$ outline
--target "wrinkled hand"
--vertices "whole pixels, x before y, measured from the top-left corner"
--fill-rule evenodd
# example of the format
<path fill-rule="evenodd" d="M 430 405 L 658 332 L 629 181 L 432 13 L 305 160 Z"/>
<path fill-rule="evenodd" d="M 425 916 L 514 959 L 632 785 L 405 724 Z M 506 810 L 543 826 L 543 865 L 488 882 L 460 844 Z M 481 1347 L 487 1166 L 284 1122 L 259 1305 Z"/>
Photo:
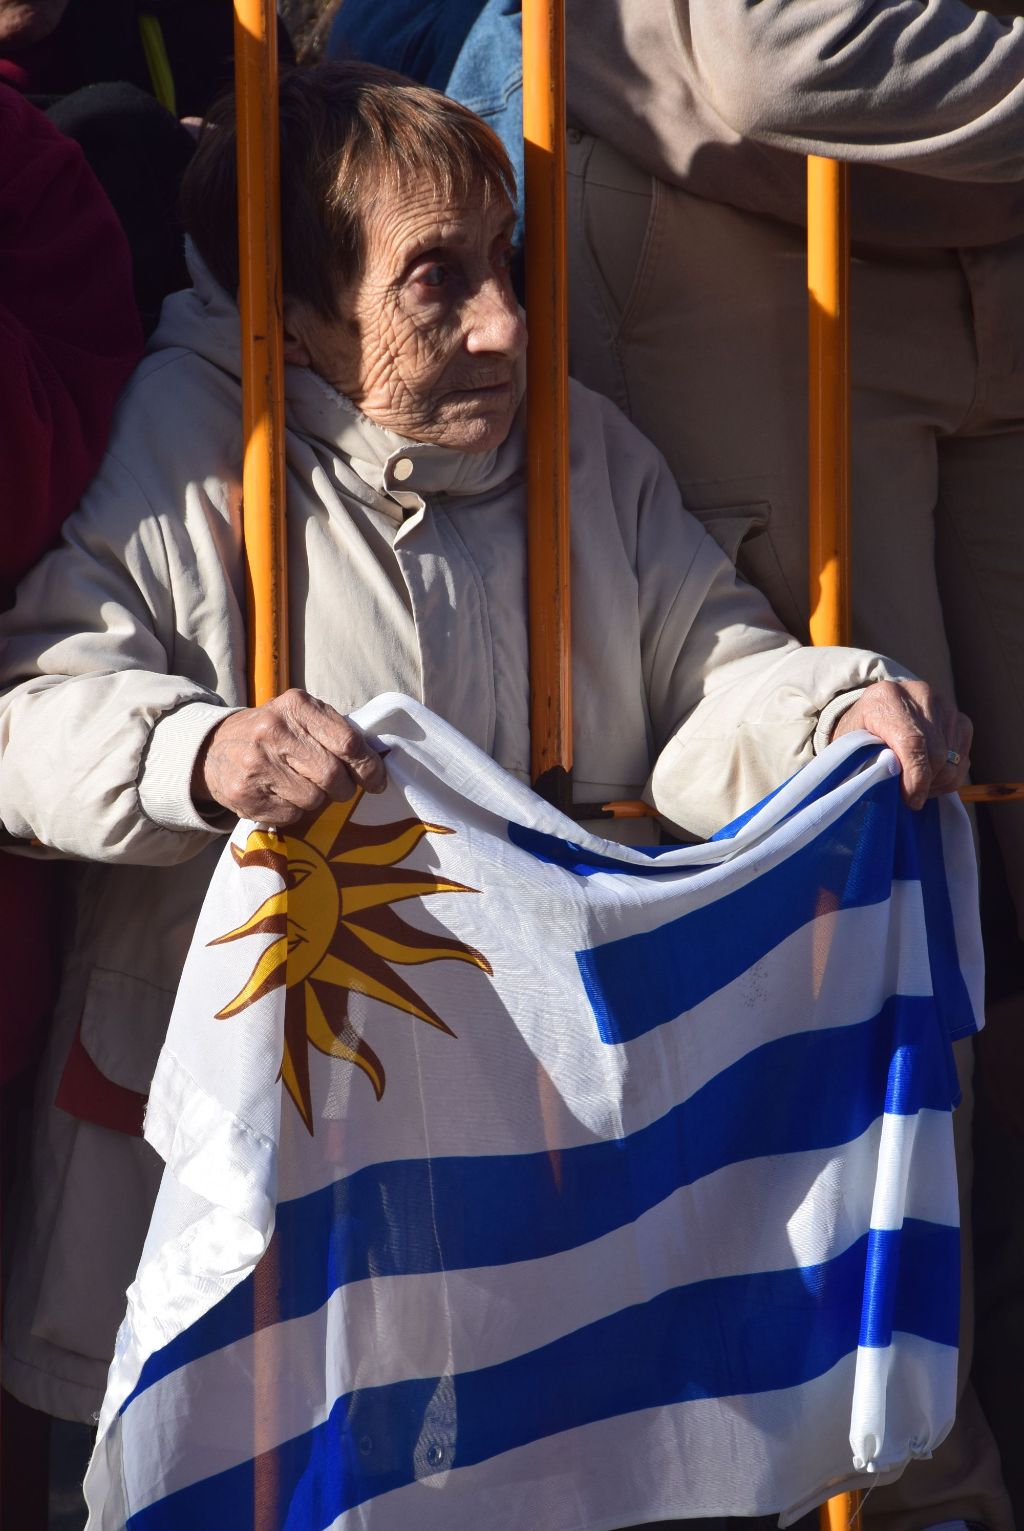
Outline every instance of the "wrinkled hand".
<path fill-rule="evenodd" d="M 358 785 L 377 793 L 386 787 L 386 772 L 380 756 L 347 718 L 301 689 L 292 689 L 266 704 L 230 715 L 210 733 L 197 759 L 192 780 L 192 797 L 201 812 L 218 803 L 238 816 L 276 827 L 286 827 L 334 800 L 347 800 Z"/>
<path fill-rule="evenodd" d="M 833 739 L 860 728 L 874 734 L 893 750 L 901 767 L 903 797 L 912 809 L 921 809 L 928 797 L 957 791 L 966 781 L 973 730 L 970 720 L 921 681 L 879 682 L 869 686 L 860 698 L 842 715 L 833 731 Z M 960 755 L 959 763 L 953 765 L 947 757 L 950 750 Z"/>

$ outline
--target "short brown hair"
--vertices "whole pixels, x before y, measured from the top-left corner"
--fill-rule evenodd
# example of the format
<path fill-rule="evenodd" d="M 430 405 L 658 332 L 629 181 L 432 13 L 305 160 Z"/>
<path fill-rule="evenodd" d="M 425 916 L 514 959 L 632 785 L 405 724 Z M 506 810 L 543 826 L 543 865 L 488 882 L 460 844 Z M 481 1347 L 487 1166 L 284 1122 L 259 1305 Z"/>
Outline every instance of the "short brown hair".
<path fill-rule="evenodd" d="M 284 293 L 305 301 L 325 318 L 336 318 L 338 286 L 359 274 L 364 256 L 363 214 L 380 188 L 400 185 L 412 176 L 431 175 L 443 196 L 515 199 L 515 176 L 503 145 L 490 128 L 466 108 L 439 93 L 385 70 L 357 62 L 297 67 L 283 73 L 280 85 L 282 262 Z M 216 280 L 234 295 L 239 281 L 234 94 L 229 91 L 211 107 L 181 190 L 184 225 Z"/>

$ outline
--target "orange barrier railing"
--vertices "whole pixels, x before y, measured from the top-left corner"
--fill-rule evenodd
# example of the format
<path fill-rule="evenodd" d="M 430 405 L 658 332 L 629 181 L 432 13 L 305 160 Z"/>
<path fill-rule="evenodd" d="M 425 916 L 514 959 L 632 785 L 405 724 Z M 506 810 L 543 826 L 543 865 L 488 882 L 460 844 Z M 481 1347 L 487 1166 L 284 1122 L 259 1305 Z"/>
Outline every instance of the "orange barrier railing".
<path fill-rule="evenodd" d="M 536 790 L 566 812 L 572 812 L 572 719 L 568 405 L 564 11 L 563 0 L 524 0 L 522 15 L 523 55 L 523 117 L 527 227 L 526 304 L 530 322 L 528 366 L 528 568 L 531 706 L 531 776 Z"/>
<path fill-rule="evenodd" d="M 847 165 L 819 157 L 809 157 L 807 167 L 808 410 L 809 450 L 808 555 L 811 642 L 817 645 L 846 645 L 851 641 L 850 547 L 849 176 Z M 862 1495 L 855 1491 L 834 1496 L 819 1507 L 819 1531 L 862 1531 Z"/>
<path fill-rule="evenodd" d="M 835 161 L 813 156 L 808 159 L 808 220 L 809 432 L 809 572 L 811 641 L 816 644 L 847 644 L 850 640 L 852 607 L 850 592 L 849 277 L 850 267 L 848 167 Z M 993 803 L 1024 800 L 1024 782 L 966 785 L 959 794 L 963 801 Z"/>
<path fill-rule="evenodd" d="M 239 253 L 244 458 L 243 463 L 242 513 L 247 589 L 249 702 L 259 706 L 280 694 L 289 684 L 282 297 L 279 167 L 279 111 L 276 14 L 273 0 L 235 0 L 235 61 L 237 138 Z M 281 1523 L 275 1453 L 262 1449 L 273 1442 L 267 1427 L 272 1414 L 276 1378 L 272 1361 L 258 1349 L 257 1360 L 252 1531 L 271 1531 Z M 279 1308 L 279 1274 L 269 1249 L 253 1272 L 254 1333 L 274 1324 Z"/>
<path fill-rule="evenodd" d="M 275 8 L 271 0 L 235 0 L 235 67 L 237 99 L 238 208 L 244 442 L 243 525 L 248 590 L 250 701 L 257 706 L 280 694 L 288 686 L 287 565 L 285 531 L 284 401 L 279 159 L 277 39 Z"/>
<path fill-rule="evenodd" d="M 812 643 L 823 645 L 849 645 L 851 621 L 849 566 L 849 413 L 849 178 L 847 165 L 813 156 L 807 161 L 807 269 L 809 366 L 808 389 L 809 465 L 809 546 L 810 634 Z"/>

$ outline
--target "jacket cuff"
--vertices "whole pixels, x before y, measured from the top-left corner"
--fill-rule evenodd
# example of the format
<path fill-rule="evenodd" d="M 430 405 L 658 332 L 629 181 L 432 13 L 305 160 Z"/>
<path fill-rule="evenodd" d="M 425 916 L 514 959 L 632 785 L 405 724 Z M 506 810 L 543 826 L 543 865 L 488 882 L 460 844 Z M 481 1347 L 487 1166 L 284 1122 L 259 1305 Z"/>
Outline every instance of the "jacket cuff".
<path fill-rule="evenodd" d="M 230 833 L 236 817 L 226 809 L 209 818 L 204 817 L 196 808 L 191 796 L 191 779 L 197 756 L 208 734 L 229 715 L 240 710 L 216 703 L 191 702 L 161 717 L 151 731 L 137 784 L 140 804 L 147 817 L 160 827 L 168 830 Z"/>
<path fill-rule="evenodd" d="M 866 690 L 866 686 L 841 693 L 832 699 L 819 713 L 813 739 L 814 754 L 818 755 L 830 744 L 835 727 L 841 717 L 856 703 Z"/>

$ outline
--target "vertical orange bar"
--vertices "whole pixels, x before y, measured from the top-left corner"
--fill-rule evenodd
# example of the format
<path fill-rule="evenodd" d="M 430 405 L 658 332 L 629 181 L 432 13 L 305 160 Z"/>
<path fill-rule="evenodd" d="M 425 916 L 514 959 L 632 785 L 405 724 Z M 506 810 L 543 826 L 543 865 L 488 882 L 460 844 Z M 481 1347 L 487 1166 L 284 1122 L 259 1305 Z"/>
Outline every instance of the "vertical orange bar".
<path fill-rule="evenodd" d="M 523 0 L 523 94 L 527 243 L 526 302 L 530 334 L 528 353 L 528 545 L 531 696 L 531 773 L 536 789 L 567 812 L 571 807 L 572 740 L 567 299 L 564 24 L 563 0 Z"/>
<path fill-rule="evenodd" d="M 235 0 L 235 68 L 237 107 L 238 200 L 244 444 L 243 517 L 248 596 L 250 702 L 260 706 L 288 686 L 287 567 L 285 515 L 284 407 L 280 222 L 277 33 L 273 0 Z"/>
<path fill-rule="evenodd" d="M 273 0 L 235 0 L 235 59 L 243 428 L 243 530 L 247 579 L 249 700 L 259 706 L 281 693 L 288 686 L 287 554 L 285 514 L 284 402 L 280 225 L 278 72 L 276 16 Z M 273 1531 L 281 1522 L 274 1419 L 276 1373 L 271 1342 L 279 1312 L 279 1276 L 272 1244 L 253 1272 L 253 1327 L 257 1338 L 253 1385 L 253 1531 Z"/>
<path fill-rule="evenodd" d="M 849 197 L 848 166 L 832 160 L 810 156 L 808 166 L 809 479 L 809 559 L 810 633 L 812 644 L 848 644 L 851 626 L 849 528 L 850 446 L 849 321 Z"/>
<path fill-rule="evenodd" d="M 849 521 L 850 453 L 849 312 L 849 198 L 847 166 L 835 161 L 812 156 L 808 160 L 807 263 L 809 351 L 809 562 L 810 636 L 813 644 L 846 645 L 851 635 Z M 819 1508 L 820 1531 L 862 1531 L 861 1494 L 853 1492 L 835 1496 Z"/>
<path fill-rule="evenodd" d="M 858 1491 L 837 1495 L 821 1506 L 819 1512 L 819 1531 L 862 1531 L 862 1494 Z"/>

